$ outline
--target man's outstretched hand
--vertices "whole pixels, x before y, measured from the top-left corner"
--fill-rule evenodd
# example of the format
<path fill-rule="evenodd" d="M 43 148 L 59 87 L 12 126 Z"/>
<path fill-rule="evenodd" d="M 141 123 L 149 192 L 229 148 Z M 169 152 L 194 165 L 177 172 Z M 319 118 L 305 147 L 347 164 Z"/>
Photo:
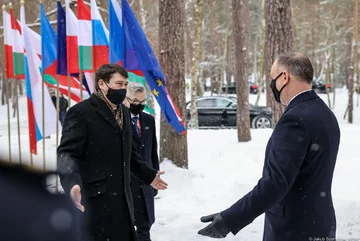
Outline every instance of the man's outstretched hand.
<path fill-rule="evenodd" d="M 84 206 L 81 203 L 81 190 L 79 185 L 74 185 L 71 190 L 70 192 L 70 196 L 73 201 L 75 205 L 80 211 L 84 212 L 85 210 Z"/>
<path fill-rule="evenodd" d="M 168 184 L 160 178 L 160 174 L 161 175 L 165 173 L 165 171 L 158 171 L 158 172 L 155 177 L 152 183 L 151 184 L 152 187 L 157 190 L 163 190 L 167 189 Z"/>
<path fill-rule="evenodd" d="M 206 227 L 202 229 L 198 232 L 198 234 L 209 237 L 214 238 L 225 238 L 230 232 L 230 230 L 225 223 L 220 214 L 221 213 L 218 213 L 210 215 L 202 217 L 201 218 L 201 222 L 205 223 L 209 222 L 213 222 Z"/>

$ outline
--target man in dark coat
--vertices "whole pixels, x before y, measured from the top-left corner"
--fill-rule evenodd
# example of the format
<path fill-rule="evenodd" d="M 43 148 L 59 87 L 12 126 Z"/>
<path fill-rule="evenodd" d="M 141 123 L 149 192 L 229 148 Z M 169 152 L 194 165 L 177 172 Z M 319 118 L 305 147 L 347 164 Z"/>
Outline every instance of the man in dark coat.
<path fill-rule="evenodd" d="M 61 92 L 59 92 L 59 120 L 63 126 L 63 124 L 64 118 L 66 114 L 68 106 L 68 102 L 65 98 Z M 52 87 L 49 91 L 51 98 L 56 109 L 57 104 L 56 89 L 55 91 Z"/>
<path fill-rule="evenodd" d="M 58 161 L 61 183 L 66 193 L 70 195 L 78 209 L 84 212 L 87 222 L 87 229 L 90 237 L 95 241 L 104 241 L 113 240 L 130 241 L 137 240 L 133 222 L 133 204 L 130 186 L 130 174 L 133 174 L 146 185 L 150 185 L 157 189 L 165 189 L 167 184 L 158 176 L 163 173 L 151 167 L 137 154 L 132 141 L 132 136 L 130 115 L 127 108 L 122 104 L 126 96 L 126 90 L 128 83 L 128 73 L 123 67 L 113 64 L 107 64 L 102 66 L 97 70 L 95 80 L 96 91 L 90 98 L 79 103 L 69 109 L 65 117 L 61 142 L 58 148 Z"/>
<path fill-rule="evenodd" d="M 289 52 L 279 56 L 272 66 L 271 73 L 272 80 L 271 87 L 275 100 L 288 106 L 276 126 L 266 148 L 264 168 L 262 177 L 254 189 L 229 208 L 222 212 L 202 218 L 202 222 L 212 222 L 210 225 L 199 231 L 199 234 L 212 237 L 223 238 L 231 231 L 235 236 L 243 227 L 249 224 L 257 217 L 265 212 L 264 241 L 293 241 L 297 240 L 306 241 L 313 239 L 320 238 L 319 240 L 335 240 L 336 232 L 336 221 L 332 198 L 331 189 L 334 169 L 337 157 L 340 139 L 340 132 L 337 120 L 333 113 L 312 89 L 313 68 L 309 59 L 304 54 Z"/>
<path fill-rule="evenodd" d="M 142 159 L 155 169 L 159 170 L 159 161 L 157 151 L 157 143 L 155 123 L 155 119 L 150 115 L 143 112 L 146 102 L 146 92 L 145 88 L 142 84 L 135 82 L 130 82 L 128 88 L 127 99 L 131 116 L 133 141 L 137 151 L 141 155 Z M 151 241 L 150 232 L 151 227 L 155 220 L 154 205 L 154 198 L 156 190 L 151 187 L 143 185 L 136 177 L 132 176 L 131 183 L 132 181 L 132 191 L 134 203 L 134 208 L 136 232 L 137 232 L 139 241 Z"/>
<path fill-rule="evenodd" d="M 79 228 L 82 220 L 80 214 L 69 197 L 51 193 L 46 189 L 46 179 L 49 173 L 45 173 L 39 170 L 22 166 L 17 164 L 9 163 L 4 160 L 0 160 L 0 189 L 2 193 L 0 196 L 0 204 L 1 208 L 0 215 L 0 225 L 1 229 L 0 236 L 0 241 L 62 241 L 66 240 L 77 241 L 87 241 L 88 239 L 84 236 L 79 236 Z"/>

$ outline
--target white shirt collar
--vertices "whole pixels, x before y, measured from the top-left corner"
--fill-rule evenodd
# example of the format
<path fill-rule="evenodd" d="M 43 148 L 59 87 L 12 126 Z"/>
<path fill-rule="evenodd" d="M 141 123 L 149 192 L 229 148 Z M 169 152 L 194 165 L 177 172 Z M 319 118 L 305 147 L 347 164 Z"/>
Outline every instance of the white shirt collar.
<path fill-rule="evenodd" d="M 288 106 L 290 104 L 292 100 L 293 100 L 298 96 L 304 93 L 313 90 L 311 89 L 307 89 L 309 90 L 305 90 L 297 94 L 289 101 Z"/>
<path fill-rule="evenodd" d="M 131 113 L 131 118 L 136 117 L 140 118 L 139 117 L 139 115 L 136 115 L 136 116 Z"/>

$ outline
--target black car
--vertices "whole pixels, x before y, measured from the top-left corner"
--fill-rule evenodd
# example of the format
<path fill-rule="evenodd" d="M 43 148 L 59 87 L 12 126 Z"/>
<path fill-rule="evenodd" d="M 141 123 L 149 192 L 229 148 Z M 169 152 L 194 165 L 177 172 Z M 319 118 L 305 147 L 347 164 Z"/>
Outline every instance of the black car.
<path fill-rule="evenodd" d="M 327 88 L 330 94 L 332 91 L 332 84 L 330 83 L 326 84 L 322 81 L 320 80 L 313 80 L 312 85 L 312 89 L 319 93 L 326 93 L 326 90 Z"/>
<path fill-rule="evenodd" d="M 236 119 L 237 101 L 236 97 L 211 96 L 207 97 L 201 97 L 197 99 L 197 107 L 199 126 L 201 128 L 209 128 L 232 127 L 236 127 Z M 250 122 L 251 128 L 272 128 L 272 113 L 270 108 L 259 106 L 255 106 L 250 104 Z M 187 102 L 186 108 L 187 112 L 188 127 L 192 128 L 191 127 L 190 119 L 191 115 L 190 114 L 191 102 Z"/>
<path fill-rule="evenodd" d="M 257 94 L 258 92 L 258 85 L 257 85 L 253 83 L 249 82 L 249 88 L 250 94 Z M 235 83 L 233 83 L 228 86 L 228 94 L 236 94 L 236 87 Z M 223 93 L 226 93 L 226 86 L 225 84 L 222 88 Z"/>

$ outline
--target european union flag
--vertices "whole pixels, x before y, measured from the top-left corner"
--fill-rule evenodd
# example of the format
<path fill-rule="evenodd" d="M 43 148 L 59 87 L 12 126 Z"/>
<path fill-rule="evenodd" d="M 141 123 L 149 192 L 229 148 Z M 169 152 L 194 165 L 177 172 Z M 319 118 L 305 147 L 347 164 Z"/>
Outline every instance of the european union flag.
<path fill-rule="evenodd" d="M 139 66 L 152 92 L 160 106 L 165 118 L 176 130 L 179 134 L 183 134 L 185 131 L 184 123 L 178 110 L 174 104 L 166 88 L 166 82 L 162 70 L 150 45 L 130 6 L 126 0 L 122 0 L 122 25 L 124 33 L 125 45 L 124 67 L 131 71 L 132 65 L 135 69 Z"/>

